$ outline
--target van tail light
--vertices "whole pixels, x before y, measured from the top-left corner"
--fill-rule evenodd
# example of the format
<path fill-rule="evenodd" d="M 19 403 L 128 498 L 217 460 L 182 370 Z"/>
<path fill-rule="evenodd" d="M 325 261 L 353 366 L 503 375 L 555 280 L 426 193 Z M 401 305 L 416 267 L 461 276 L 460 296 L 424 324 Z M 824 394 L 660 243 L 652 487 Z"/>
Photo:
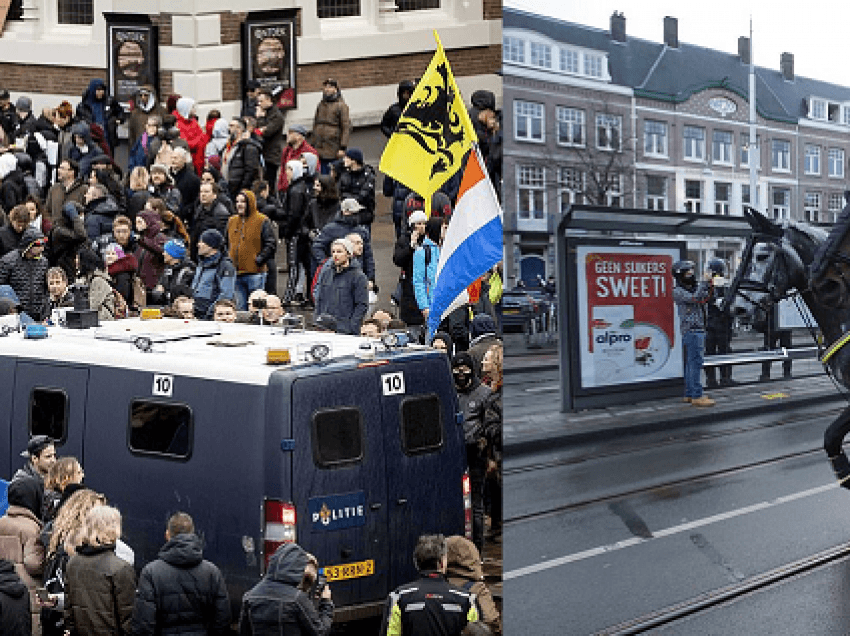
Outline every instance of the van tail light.
<path fill-rule="evenodd" d="M 263 572 L 268 567 L 269 559 L 282 544 L 296 541 L 296 510 L 293 504 L 267 499 L 264 503 L 264 526 L 263 533 L 264 539 L 263 543 L 264 565 Z"/>
<path fill-rule="evenodd" d="M 464 508 L 464 512 L 465 530 L 464 528 L 465 537 L 471 541 L 473 537 L 472 534 L 472 514 L 471 491 L 471 482 L 468 472 L 465 472 L 462 478 L 462 488 Z"/>

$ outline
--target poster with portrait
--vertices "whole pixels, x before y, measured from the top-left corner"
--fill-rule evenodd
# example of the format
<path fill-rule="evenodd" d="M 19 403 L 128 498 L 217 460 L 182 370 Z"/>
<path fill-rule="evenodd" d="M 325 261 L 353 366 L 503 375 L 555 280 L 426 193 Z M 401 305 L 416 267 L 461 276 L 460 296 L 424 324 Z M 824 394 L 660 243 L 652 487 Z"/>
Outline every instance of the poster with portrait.
<path fill-rule="evenodd" d="M 158 28 L 151 24 L 147 16 L 130 16 L 121 13 L 116 20 L 109 20 L 109 14 L 105 14 L 107 18 L 108 70 L 110 93 L 125 105 L 132 99 L 140 87 L 147 86 L 158 88 Z"/>
<path fill-rule="evenodd" d="M 250 13 L 243 24 L 243 94 L 249 80 L 253 80 L 272 93 L 276 103 L 283 110 L 297 107 L 295 25 L 295 13 L 284 11 Z"/>

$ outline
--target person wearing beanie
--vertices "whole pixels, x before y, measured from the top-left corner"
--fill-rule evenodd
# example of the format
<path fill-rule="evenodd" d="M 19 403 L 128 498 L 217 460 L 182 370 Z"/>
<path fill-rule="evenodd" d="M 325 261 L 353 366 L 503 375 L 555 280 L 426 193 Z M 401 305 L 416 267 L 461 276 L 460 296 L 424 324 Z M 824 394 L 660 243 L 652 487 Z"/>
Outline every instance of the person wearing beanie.
<path fill-rule="evenodd" d="M 15 139 L 20 139 L 34 132 L 35 130 L 36 119 L 33 115 L 32 110 L 32 100 L 26 96 L 21 96 L 16 100 L 15 105 L 16 120 L 14 129 L 11 136 Z"/>
<path fill-rule="evenodd" d="M 342 96 L 337 81 L 329 77 L 323 83 L 323 96 L 315 112 L 310 141 L 321 160 L 321 174 L 328 174 L 330 163 L 343 157 L 348 144 L 351 128 L 349 109 Z"/>
<path fill-rule="evenodd" d="M 310 153 L 319 156 L 315 148 L 305 141 L 308 134 L 307 129 L 303 126 L 298 124 L 289 126 L 286 139 L 286 144 L 283 148 L 279 166 L 285 167 L 290 160 L 300 160 L 301 156 L 306 153 Z M 289 181 L 285 168 L 278 171 L 276 182 L 276 188 L 279 193 L 284 192 L 288 189 Z M 274 180 L 269 183 L 275 184 Z"/>
<path fill-rule="evenodd" d="M 212 321 L 215 303 L 223 299 L 234 300 L 236 281 L 236 269 L 230 257 L 222 251 L 224 247 L 225 239 L 219 231 L 211 228 L 204 231 L 199 238 L 197 247 L 199 260 L 191 286 L 192 295 L 194 303 L 195 318 Z"/>
<path fill-rule="evenodd" d="M 373 166 L 365 165 L 362 151 L 357 148 L 348 148 L 343 159 L 344 169 L 339 180 L 339 191 L 341 200 L 353 198 L 363 207 L 358 216 L 358 224 L 370 227 L 374 220 L 375 202 L 375 188 L 376 176 Z"/>
<path fill-rule="evenodd" d="M 393 303 L 399 307 L 399 318 L 409 326 L 417 329 L 425 322 L 416 302 L 415 293 L 412 282 L 413 278 L 413 257 L 416 250 L 420 247 L 424 240 L 427 220 L 425 213 L 420 210 L 411 214 L 406 223 L 403 230 L 396 240 L 393 253 L 393 262 L 400 270 L 398 284 L 392 295 Z"/>
<path fill-rule="evenodd" d="M 174 300 L 180 296 L 192 297 L 192 282 L 195 275 L 196 267 L 188 258 L 188 251 L 183 241 L 176 239 L 171 239 L 164 245 L 163 256 L 165 268 L 152 292 L 151 297 L 153 305 L 170 306 Z"/>
<path fill-rule="evenodd" d="M 206 137 L 196 118 L 195 101 L 188 97 L 181 97 L 176 102 L 175 109 L 172 113 L 175 117 L 180 136 L 188 145 L 192 157 L 192 161 L 196 174 L 199 175 L 204 165 L 205 150 L 207 142 Z"/>
<path fill-rule="evenodd" d="M 364 273 L 352 260 L 354 249 L 348 238 L 341 237 L 334 240 L 331 245 L 332 266 L 321 270 L 314 289 L 315 315 L 330 314 L 336 319 L 336 332 L 354 335 L 359 335 L 360 327 L 368 309 L 368 282 Z"/>
<path fill-rule="evenodd" d="M 236 292 L 237 308 L 242 311 L 247 310 L 247 300 L 250 293 L 257 289 L 264 289 L 267 272 L 267 262 L 274 257 L 277 243 L 270 220 L 257 210 L 255 194 L 249 190 L 242 190 L 235 197 L 236 214 L 229 219 L 227 225 L 227 233 L 230 257 L 237 269 Z"/>
<path fill-rule="evenodd" d="M 285 117 L 276 104 L 269 89 L 261 88 L 257 94 L 257 109 L 255 115 L 257 119 L 257 130 L 261 140 L 265 165 L 263 179 L 270 183 L 274 183 L 281 165 L 280 162 L 283 150 Z"/>

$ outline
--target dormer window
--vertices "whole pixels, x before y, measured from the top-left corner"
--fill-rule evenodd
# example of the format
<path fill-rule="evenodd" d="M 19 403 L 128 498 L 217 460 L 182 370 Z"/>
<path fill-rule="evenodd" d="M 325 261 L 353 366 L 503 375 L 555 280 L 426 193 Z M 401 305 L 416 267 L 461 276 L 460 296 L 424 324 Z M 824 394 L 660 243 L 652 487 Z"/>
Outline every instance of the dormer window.
<path fill-rule="evenodd" d="M 530 59 L 532 65 L 547 68 L 551 68 L 551 47 L 545 44 L 534 42 L 530 42 Z"/>
<path fill-rule="evenodd" d="M 812 99 L 810 109 L 810 117 L 813 119 L 826 120 L 826 101 L 819 99 Z"/>

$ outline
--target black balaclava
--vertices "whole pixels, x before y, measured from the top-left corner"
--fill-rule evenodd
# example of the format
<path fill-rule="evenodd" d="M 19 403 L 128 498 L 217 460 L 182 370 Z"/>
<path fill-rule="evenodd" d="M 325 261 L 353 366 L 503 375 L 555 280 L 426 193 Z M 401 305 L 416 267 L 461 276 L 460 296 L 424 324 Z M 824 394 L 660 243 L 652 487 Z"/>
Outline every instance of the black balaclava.
<path fill-rule="evenodd" d="M 466 352 L 461 352 L 454 356 L 452 360 L 452 372 L 456 388 L 460 391 L 468 391 L 475 386 L 475 366 L 472 358 L 470 354 Z M 469 367 L 469 373 L 458 373 L 459 367 L 464 366 Z"/>

